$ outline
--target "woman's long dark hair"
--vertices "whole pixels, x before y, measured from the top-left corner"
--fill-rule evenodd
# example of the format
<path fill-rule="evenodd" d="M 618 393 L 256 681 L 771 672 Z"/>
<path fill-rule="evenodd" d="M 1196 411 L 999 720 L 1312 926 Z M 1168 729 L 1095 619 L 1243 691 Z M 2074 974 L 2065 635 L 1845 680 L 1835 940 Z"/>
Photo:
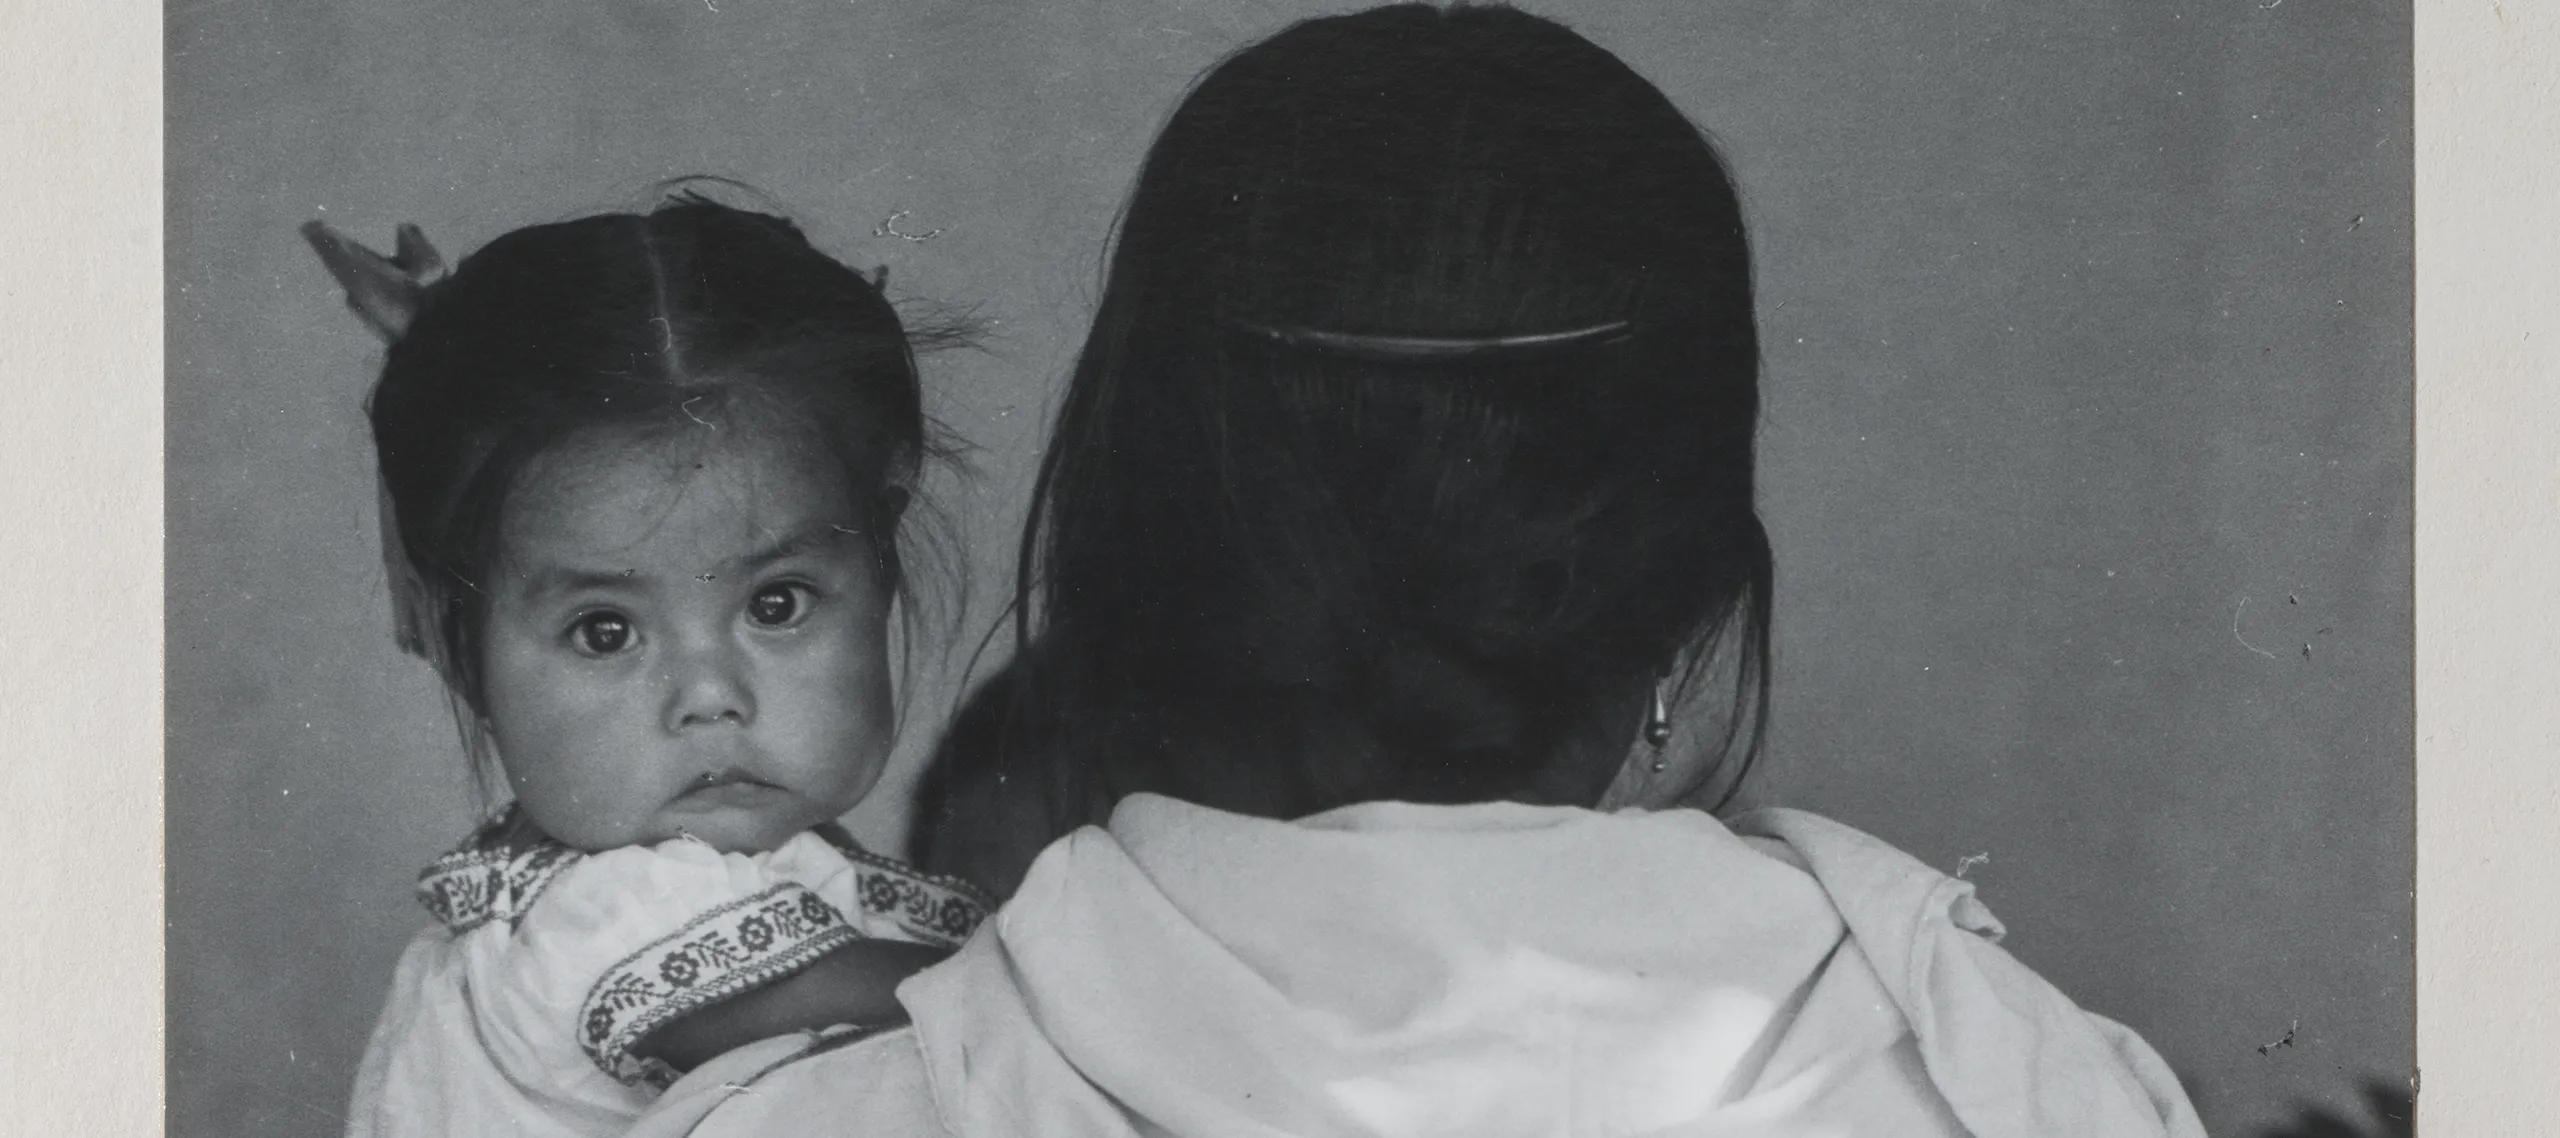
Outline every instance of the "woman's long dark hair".
<path fill-rule="evenodd" d="M 922 796 L 919 856 L 1008 892 L 1039 847 L 1142 790 L 1260 816 L 1291 817 L 1363 800 L 1479 801 L 1521 796 L 1569 739 L 1613 738 L 1612 769 L 1637 725 L 1601 717 L 1666 672 L 1719 654 L 1737 683 L 1723 751 L 1748 765 L 1766 704 L 1771 559 L 1752 493 L 1758 359 L 1748 253 L 1735 190 L 1707 139 L 1659 91 L 1607 52 L 1556 23 L 1503 8 L 1405 5 L 1300 23 L 1224 62 L 1199 82 L 1156 142 L 1123 218 L 1105 291 L 1037 483 L 1019 566 L 1016 657 L 964 707 Z"/>

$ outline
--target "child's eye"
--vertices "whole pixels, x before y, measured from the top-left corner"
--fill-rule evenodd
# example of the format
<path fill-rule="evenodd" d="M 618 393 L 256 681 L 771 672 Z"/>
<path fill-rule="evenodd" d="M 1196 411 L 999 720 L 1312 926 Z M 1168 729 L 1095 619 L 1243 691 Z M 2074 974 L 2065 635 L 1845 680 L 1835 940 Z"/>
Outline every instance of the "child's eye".
<path fill-rule="evenodd" d="M 581 617 L 570 629 L 569 638 L 574 649 L 587 656 L 600 657 L 619 653 L 629 646 L 633 631 L 629 619 L 617 612 L 598 612 Z"/>
<path fill-rule="evenodd" d="M 764 627 L 787 627 L 801 620 L 810 606 L 810 591 L 807 586 L 795 584 L 775 584 L 762 587 L 751 597 L 746 610 L 750 620 Z"/>

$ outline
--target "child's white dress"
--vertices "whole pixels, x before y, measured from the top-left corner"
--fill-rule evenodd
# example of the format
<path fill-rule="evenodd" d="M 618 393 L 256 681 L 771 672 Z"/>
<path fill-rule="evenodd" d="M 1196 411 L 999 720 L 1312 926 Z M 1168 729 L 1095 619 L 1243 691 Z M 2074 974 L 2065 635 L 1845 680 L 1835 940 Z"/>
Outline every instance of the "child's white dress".
<path fill-rule="evenodd" d="M 439 922 L 419 935 L 405 952 L 356 1081 L 347 1132 L 350 1138 L 464 1135 L 493 1138 L 619 1135 L 678 1073 L 629 1049 L 645 1035 L 691 1011 L 786 976 L 849 941 L 876 938 L 957 947 L 990 907 L 973 888 L 864 851 L 833 825 L 805 832 L 768 854 L 724 854 L 690 839 L 586 854 L 541 836 L 510 809 L 422 873 L 418 896 Z"/>

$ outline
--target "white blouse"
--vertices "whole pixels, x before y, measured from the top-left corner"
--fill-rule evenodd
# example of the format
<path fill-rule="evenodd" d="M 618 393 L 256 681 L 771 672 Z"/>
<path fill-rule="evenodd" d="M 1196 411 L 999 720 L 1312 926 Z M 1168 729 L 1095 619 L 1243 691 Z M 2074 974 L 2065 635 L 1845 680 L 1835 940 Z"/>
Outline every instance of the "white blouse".
<path fill-rule="evenodd" d="M 803 833 L 768 854 L 723 853 L 692 839 L 587 854 L 542 837 L 509 810 L 422 873 L 418 896 L 439 923 L 420 933 L 405 952 L 358 1076 L 346 1133 L 352 1138 L 472 1134 L 491 1138 L 619 1135 L 679 1073 L 630 1049 L 653 1030 L 704 1006 L 788 976 L 849 941 L 872 938 L 957 947 L 990 908 L 975 889 L 867 852 L 832 825 Z"/>

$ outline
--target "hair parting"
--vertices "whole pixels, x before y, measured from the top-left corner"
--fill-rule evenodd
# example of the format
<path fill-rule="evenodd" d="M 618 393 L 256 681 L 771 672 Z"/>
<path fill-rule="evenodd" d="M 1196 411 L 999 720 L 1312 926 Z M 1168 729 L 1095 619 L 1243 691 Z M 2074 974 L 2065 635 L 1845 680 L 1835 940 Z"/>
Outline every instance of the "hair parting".
<path fill-rule="evenodd" d="M 945 644 L 966 606 L 965 578 L 951 521 L 920 489 L 935 470 L 968 476 L 967 445 L 924 411 L 917 355 L 975 343 L 976 321 L 963 314 L 908 325 L 872 280 L 815 248 L 790 220 L 718 202 L 704 188 L 754 191 L 729 179 L 691 178 L 664 183 L 659 204 L 645 213 L 609 213 L 515 230 L 499 237 L 414 293 L 414 311 L 388 323 L 386 362 L 367 404 L 380 464 L 386 554 L 401 645 L 429 660 L 444 679 L 477 773 L 488 774 L 480 643 L 488 600 L 480 586 L 495 566 L 507 500 L 530 466 L 573 440 L 617 432 L 648 440 L 747 420 L 831 455 L 862 500 L 883 503 L 879 557 L 896 566 L 902 722 L 915 690 L 920 648 Z"/>

